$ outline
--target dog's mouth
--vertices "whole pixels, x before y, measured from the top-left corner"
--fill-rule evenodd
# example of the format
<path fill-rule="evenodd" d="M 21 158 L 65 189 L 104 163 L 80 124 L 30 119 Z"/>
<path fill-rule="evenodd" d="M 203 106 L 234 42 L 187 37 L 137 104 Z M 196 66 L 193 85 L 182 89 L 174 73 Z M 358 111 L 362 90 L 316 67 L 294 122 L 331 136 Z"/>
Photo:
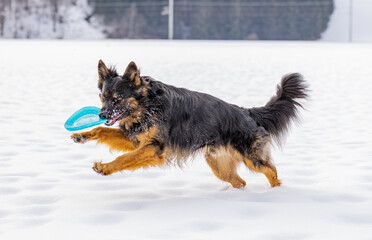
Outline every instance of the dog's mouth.
<path fill-rule="evenodd" d="M 109 119 L 108 120 L 105 124 L 107 126 L 112 126 L 116 122 L 124 115 L 125 111 L 121 111 L 123 112 L 120 112 L 115 116 Z"/>

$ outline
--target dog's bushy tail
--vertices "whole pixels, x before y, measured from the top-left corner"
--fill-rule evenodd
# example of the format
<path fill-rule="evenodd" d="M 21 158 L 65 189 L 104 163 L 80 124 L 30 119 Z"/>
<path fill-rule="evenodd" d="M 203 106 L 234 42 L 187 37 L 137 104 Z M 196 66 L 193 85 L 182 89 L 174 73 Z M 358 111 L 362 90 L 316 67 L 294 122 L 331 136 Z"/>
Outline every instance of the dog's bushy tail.
<path fill-rule="evenodd" d="M 285 134 L 287 133 L 291 122 L 298 119 L 298 112 L 299 108 L 303 108 L 303 105 L 297 100 L 308 98 L 308 86 L 300 73 L 293 73 L 283 76 L 280 85 L 278 85 L 276 95 L 272 97 L 268 103 L 263 107 L 247 109 L 250 116 L 256 121 L 258 125 L 265 128 L 280 147 Z"/>

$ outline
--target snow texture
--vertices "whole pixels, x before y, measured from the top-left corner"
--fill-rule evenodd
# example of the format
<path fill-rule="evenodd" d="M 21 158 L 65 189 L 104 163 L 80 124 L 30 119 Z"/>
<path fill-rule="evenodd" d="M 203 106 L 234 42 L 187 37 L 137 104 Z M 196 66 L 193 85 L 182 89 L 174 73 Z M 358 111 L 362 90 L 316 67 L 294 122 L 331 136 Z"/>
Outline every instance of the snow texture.
<path fill-rule="evenodd" d="M 87 0 L 65 0 L 62 2 L 46 0 L 33 0 L 29 1 L 13 1 L 5 6 L 4 11 L 4 22 L 2 27 L 0 24 L 0 38 L 29 38 L 52 39 L 101 39 L 105 37 L 102 26 L 100 24 L 99 18 L 91 16 L 93 10 L 88 4 Z M 85 19 L 89 18 L 89 22 Z"/>
<path fill-rule="evenodd" d="M 297 239 L 371 239 L 372 229 L 372 132 L 371 69 L 372 44 L 340 44 L 301 42 L 285 42 L 131 41 L 4 41 L 0 45 L 1 58 L 0 85 L 1 132 L 0 145 L 0 240 L 27 239 L 49 240 L 86 239 Z M 90 142 L 83 145 L 74 143 L 62 125 L 72 113 L 83 106 L 100 106 L 97 85 L 97 66 L 99 58 L 115 65 L 121 74 L 132 59 L 141 67 L 142 73 L 167 83 L 209 93 L 235 104 L 247 107 L 263 106 L 275 92 L 275 87 L 284 73 L 301 72 L 310 84 L 312 90 L 307 112 L 302 112 L 302 123 L 292 129 L 282 151 L 274 150 L 273 155 L 283 186 L 272 189 L 263 175 L 250 172 L 243 166 L 238 171 L 248 184 L 244 190 L 234 189 L 214 176 L 202 157 L 191 160 L 185 168 L 169 167 L 118 173 L 106 177 L 98 175 L 91 169 L 94 161 L 109 162 L 120 154 Z"/>

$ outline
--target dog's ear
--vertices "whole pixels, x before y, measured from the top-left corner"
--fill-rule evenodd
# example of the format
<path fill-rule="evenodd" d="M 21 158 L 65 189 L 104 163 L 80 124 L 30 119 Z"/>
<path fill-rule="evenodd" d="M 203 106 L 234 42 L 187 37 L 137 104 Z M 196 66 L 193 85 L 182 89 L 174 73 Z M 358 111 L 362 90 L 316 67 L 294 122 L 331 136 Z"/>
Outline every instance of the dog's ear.
<path fill-rule="evenodd" d="M 125 71 L 123 77 L 123 79 L 127 79 L 132 85 L 136 86 L 140 85 L 141 81 L 140 80 L 140 74 L 138 69 L 135 63 L 133 62 L 134 61 L 130 62 Z"/>
<path fill-rule="evenodd" d="M 108 68 L 106 66 L 102 60 L 99 60 L 98 67 L 98 76 L 99 74 L 98 86 L 101 90 L 102 88 L 102 83 L 106 76 L 108 76 L 109 72 Z"/>

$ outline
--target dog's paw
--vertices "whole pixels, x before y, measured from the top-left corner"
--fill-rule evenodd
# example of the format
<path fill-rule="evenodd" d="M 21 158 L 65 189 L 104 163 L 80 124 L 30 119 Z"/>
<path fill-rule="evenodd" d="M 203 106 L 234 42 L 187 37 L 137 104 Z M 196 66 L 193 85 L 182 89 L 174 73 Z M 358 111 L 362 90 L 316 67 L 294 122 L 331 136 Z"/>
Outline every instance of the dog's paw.
<path fill-rule="evenodd" d="M 81 133 L 76 133 L 72 135 L 71 134 L 71 139 L 76 143 L 84 143 L 90 140 L 93 136 L 91 134 Z"/>
<path fill-rule="evenodd" d="M 271 187 L 274 187 L 281 186 L 282 182 L 280 181 L 282 180 L 276 179 L 271 183 Z"/>
<path fill-rule="evenodd" d="M 93 170 L 99 174 L 104 175 L 109 175 L 113 172 L 111 171 L 110 171 L 107 165 L 108 164 L 103 164 L 100 162 L 95 162 L 92 168 Z"/>

